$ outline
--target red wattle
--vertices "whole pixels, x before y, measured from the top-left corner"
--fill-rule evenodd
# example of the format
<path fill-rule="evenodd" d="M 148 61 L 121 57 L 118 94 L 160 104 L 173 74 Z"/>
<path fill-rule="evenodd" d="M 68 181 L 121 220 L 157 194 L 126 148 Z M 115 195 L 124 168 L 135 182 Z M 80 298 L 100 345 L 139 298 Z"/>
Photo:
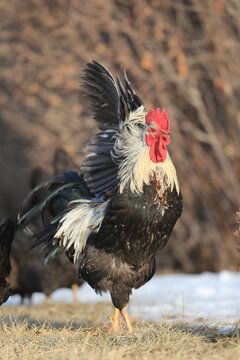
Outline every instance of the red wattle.
<path fill-rule="evenodd" d="M 145 136 L 145 140 L 148 146 L 150 146 L 149 153 L 150 151 L 150 157 L 152 161 L 156 163 L 160 162 L 164 162 L 166 160 L 167 152 L 167 148 L 166 146 L 170 143 L 170 139 L 165 137 L 164 137 L 160 134 L 153 136 L 150 134 L 149 134 Z"/>
<path fill-rule="evenodd" d="M 150 157 L 152 161 L 156 163 L 165 161 L 167 152 L 167 150 L 163 148 L 161 143 L 160 139 L 156 139 L 156 140 L 150 147 Z"/>

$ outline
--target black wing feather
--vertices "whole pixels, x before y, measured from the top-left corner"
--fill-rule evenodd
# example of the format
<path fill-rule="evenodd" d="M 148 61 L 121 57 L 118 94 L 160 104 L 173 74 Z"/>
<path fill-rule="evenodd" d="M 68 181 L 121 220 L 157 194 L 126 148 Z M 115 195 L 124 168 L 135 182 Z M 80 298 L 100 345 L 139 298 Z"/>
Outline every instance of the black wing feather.
<path fill-rule="evenodd" d="M 94 118 L 99 124 L 99 128 L 101 132 L 91 139 L 85 150 L 91 153 L 85 159 L 81 167 L 84 172 L 84 178 L 91 192 L 97 195 L 103 195 L 107 191 L 115 188 L 118 181 L 117 172 L 118 174 L 118 165 L 114 163 L 112 156 L 112 152 L 114 148 L 115 141 L 119 131 L 119 123 L 124 121 L 128 117 L 130 112 L 135 110 L 143 104 L 132 88 L 124 70 L 124 87 L 118 77 L 116 82 L 108 70 L 98 62 L 94 61 L 86 65 L 83 76 L 85 93 L 89 101 L 94 114 Z"/>
<path fill-rule="evenodd" d="M 101 123 L 118 124 L 119 120 L 119 107 L 120 105 L 118 92 L 115 81 L 110 73 L 107 69 L 97 62 L 93 61 L 92 63 L 88 63 L 85 68 L 83 78 L 84 82 L 83 86 L 85 94 L 89 100 L 91 108 L 92 108 L 95 120 Z"/>
<path fill-rule="evenodd" d="M 119 77 L 117 77 L 117 82 L 120 93 L 120 97 L 121 109 L 120 108 L 121 113 L 121 117 L 123 120 L 128 116 L 131 111 L 135 111 L 138 108 L 144 104 L 134 91 L 131 86 L 130 82 L 128 78 L 125 69 L 124 72 L 124 80 L 125 88 L 124 88 Z"/>

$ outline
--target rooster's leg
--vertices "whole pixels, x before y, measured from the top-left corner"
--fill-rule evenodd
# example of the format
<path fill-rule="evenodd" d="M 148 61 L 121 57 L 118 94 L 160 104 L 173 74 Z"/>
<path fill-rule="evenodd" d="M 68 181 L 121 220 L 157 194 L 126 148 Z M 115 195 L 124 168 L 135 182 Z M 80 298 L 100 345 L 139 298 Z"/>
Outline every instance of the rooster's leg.
<path fill-rule="evenodd" d="M 112 318 L 112 325 L 110 326 L 109 331 L 119 331 L 119 309 L 115 308 L 114 310 L 114 314 Z"/>
<path fill-rule="evenodd" d="M 128 313 L 126 309 L 124 309 L 121 311 L 121 315 L 124 321 L 128 327 L 129 331 L 132 332 L 132 327 L 130 319 L 128 315 Z"/>
<path fill-rule="evenodd" d="M 44 305 L 49 305 L 50 300 L 51 298 L 51 294 L 48 294 L 45 299 L 44 301 Z"/>
<path fill-rule="evenodd" d="M 78 286 L 75 282 L 71 287 L 73 292 L 73 302 L 74 304 L 78 304 Z"/>

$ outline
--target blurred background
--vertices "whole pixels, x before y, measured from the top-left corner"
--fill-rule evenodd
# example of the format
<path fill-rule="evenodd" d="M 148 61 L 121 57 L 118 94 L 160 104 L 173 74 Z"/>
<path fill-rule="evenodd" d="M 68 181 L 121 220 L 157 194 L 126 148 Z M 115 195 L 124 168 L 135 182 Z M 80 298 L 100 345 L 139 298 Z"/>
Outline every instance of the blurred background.
<path fill-rule="evenodd" d="M 217 271 L 222 269 L 239 270 L 240 256 L 236 249 L 236 242 L 233 234 L 237 227 L 235 215 L 240 205 L 240 24 L 240 2 L 232 0 L 121 0 L 80 0 L 1 0 L 0 5 L 0 217 L 7 216 L 15 218 L 23 198 L 29 190 L 30 175 L 33 168 L 40 167 L 52 175 L 52 164 L 55 148 L 64 148 L 70 156 L 74 164 L 80 164 L 84 156 L 83 148 L 90 138 L 96 131 L 96 125 L 84 103 L 80 88 L 82 67 L 85 63 L 94 59 L 104 64 L 114 74 L 121 74 L 123 69 L 127 69 L 130 80 L 147 107 L 166 107 L 171 124 L 172 140 L 169 149 L 178 173 L 184 200 L 184 211 L 166 248 L 158 257 L 159 270 L 188 272 Z"/>

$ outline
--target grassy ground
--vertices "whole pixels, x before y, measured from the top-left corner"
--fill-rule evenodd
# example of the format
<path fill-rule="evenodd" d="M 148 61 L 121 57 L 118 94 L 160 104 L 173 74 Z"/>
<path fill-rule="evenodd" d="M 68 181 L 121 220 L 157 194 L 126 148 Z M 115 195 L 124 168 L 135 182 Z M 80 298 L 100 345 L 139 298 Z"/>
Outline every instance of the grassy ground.
<path fill-rule="evenodd" d="M 108 317 L 112 311 L 111 306 L 106 304 L 70 306 L 59 304 L 50 306 L 26 307 L 1 307 L 0 312 L 1 323 L 0 330 L 0 359 L 70 359 L 89 359 L 93 360 L 98 359 L 110 360 L 117 359 L 182 359 L 240 359 L 240 336 L 237 328 L 227 335 L 222 335 L 206 326 L 192 326 L 182 323 L 171 325 L 164 323 L 156 323 L 137 320 L 133 321 L 134 331 L 130 335 L 127 331 L 123 323 L 120 332 L 116 334 L 108 332 L 109 321 Z"/>

